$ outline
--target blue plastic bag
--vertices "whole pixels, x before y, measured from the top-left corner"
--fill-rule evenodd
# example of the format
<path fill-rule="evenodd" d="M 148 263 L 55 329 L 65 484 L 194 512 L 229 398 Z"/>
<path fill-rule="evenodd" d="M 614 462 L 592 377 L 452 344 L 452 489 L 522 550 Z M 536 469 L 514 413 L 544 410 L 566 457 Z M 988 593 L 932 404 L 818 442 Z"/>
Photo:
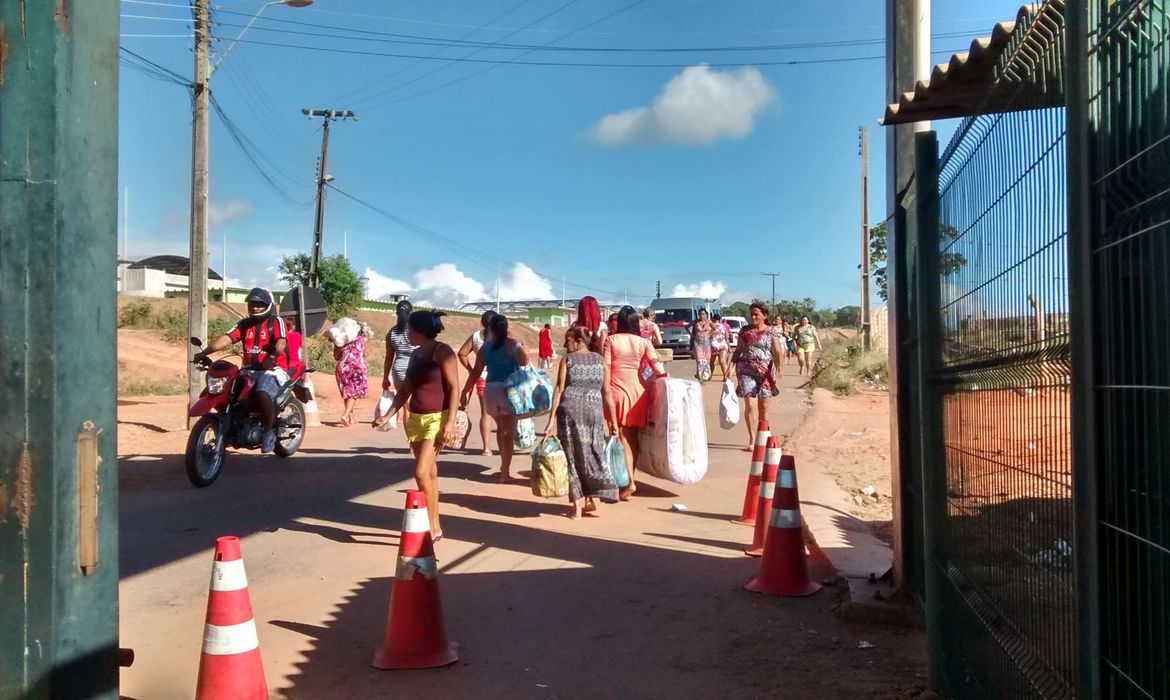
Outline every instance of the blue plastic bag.
<path fill-rule="evenodd" d="M 521 367 L 506 379 L 507 398 L 514 414 L 521 418 L 536 416 L 548 412 L 551 408 L 553 385 L 547 373 L 541 370 L 530 367 Z"/>
<path fill-rule="evenodd" d="M 627 468 L 624 449 L 620 441 L 616 436 L 612 436 L 607 443 L 604 454 L 604 461 L 605 465 L 612 475 L 619 489 L 624 489 L 630 485 L 630 476 Z"/>

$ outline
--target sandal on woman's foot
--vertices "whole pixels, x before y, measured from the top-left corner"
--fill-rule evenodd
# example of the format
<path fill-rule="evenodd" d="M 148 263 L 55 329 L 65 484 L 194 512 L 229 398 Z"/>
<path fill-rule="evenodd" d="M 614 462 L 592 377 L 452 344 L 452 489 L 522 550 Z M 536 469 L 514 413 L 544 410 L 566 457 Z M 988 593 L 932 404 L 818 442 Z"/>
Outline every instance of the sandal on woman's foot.
<path fill-rule="evenodd" d="M 597 506 L 596 502 L 589 498 L 583 508 L 583 512 L 589 513 L 597 510 Z"/>

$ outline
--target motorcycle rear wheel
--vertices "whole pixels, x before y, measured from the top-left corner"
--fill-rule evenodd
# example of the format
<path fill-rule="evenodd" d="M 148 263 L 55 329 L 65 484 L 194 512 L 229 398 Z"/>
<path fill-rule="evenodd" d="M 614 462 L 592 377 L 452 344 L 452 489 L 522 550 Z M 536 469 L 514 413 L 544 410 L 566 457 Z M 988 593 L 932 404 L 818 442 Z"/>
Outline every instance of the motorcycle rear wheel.
<path fill-rule="evenodd" d="M 277 426 L 277 441 L 274 451 L 277 456 L 284 458 L 290 457 L 297 452 L 304 439 L 306 418 L 303 404 L 293 397 L 285 406 L 278 417 Z"/>
<path fill-rule="evenodd" d="M 224 437 L 220 434 L 221 422 L 219 416 L 205 415 L 198 420 L 191 431 L 186 450 L 185 461 L 187 475 L 193 485 L 200 488 L 209 486 L 218 478 L 226 455 L 226 446 L 221 444 Z"/>

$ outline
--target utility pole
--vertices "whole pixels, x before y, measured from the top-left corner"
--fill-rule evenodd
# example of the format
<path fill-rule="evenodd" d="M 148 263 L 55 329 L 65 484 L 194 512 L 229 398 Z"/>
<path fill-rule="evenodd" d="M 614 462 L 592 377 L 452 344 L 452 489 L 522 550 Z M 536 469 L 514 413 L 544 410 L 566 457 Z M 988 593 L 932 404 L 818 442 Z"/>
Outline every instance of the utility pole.
<path fill-rule="evenodd" d="M 201 338 L 207 343 L 208 214 L 210 62 L 210 0 L 193 0 L 195 50 L 192 149 L 192 168 L 190 220 L 188 310 L 188 336 Z M 198 349 L 187 343 L 189 406 L 196 402 L 203 387 L 202 375 L 191 362 Z M 189 428 L 194 419 L 188 418 Z"/>
<path fill-rule="evenodd" d="M 868 136 L 866 127 L 859 127 L 859 142 L 861 161 L 861 192 L 862 210 L 861 225 L 860 304 L 860 319 L 862 344 L 863 350 L 871 350 L 870 286 L 870 256 L 869 233 L 868 200 Z"/>
<path fill-rule="evenodd" d="M 661 281 L 659 280 L 657 281 L 656 282 L 656 299 L 660 299 L 662 295 L 661 294 Z"/>
<path fill-rule="evenodd" d="M 775 290 L 776 280 L 780 273 L 776 272 L 765 272 L 761 275 L 772 277 L 771 308 L 772 313 L 775 314 L 776 298 Z"/>
<path fill-rule="evenodd" d="M 334 179 L 326 173 L 327 156 L 331 121 L 340 119 L 356 118 L 351 110 L 316 109 L 304 108 L 301 113 L 311 118 L 322 117 L 323 121 L 322 143 L 317 181 L 317 195 L 314 234 L 310 266 L 310 273 L 309 286 L 316 288 L 319 286 L 319 269 L 322 247 L 325 194 L 327 184 Z"/>

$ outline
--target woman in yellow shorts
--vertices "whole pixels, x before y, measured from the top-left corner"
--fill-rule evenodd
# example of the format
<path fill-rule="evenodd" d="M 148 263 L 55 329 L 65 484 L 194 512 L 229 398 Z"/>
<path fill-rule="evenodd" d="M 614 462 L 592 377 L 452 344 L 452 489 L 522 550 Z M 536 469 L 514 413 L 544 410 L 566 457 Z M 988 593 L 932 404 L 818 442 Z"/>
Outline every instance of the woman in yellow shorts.
<path fill-rule="evenodd" d="M 396 396 L 391 409 L 373 423 L 375 427 L 387 421 L 409 400 L 409 416 L 405 425 L 406 436 L 415 457 L 415 479 L 426 498 L 432 539 L 437 542 L 442 536 L 438 512 L 437 457 L 444 443 L 452 443 L 456 438 L 455 417 L 458 410 L 457 373 L 457 357 L 453 349 L 435 339 L 443 329 L 440 311 L 415 311 L 410 316 L 407 324 L 410 344 L 417 346 L 411 357 L 405 380 Z"/>

